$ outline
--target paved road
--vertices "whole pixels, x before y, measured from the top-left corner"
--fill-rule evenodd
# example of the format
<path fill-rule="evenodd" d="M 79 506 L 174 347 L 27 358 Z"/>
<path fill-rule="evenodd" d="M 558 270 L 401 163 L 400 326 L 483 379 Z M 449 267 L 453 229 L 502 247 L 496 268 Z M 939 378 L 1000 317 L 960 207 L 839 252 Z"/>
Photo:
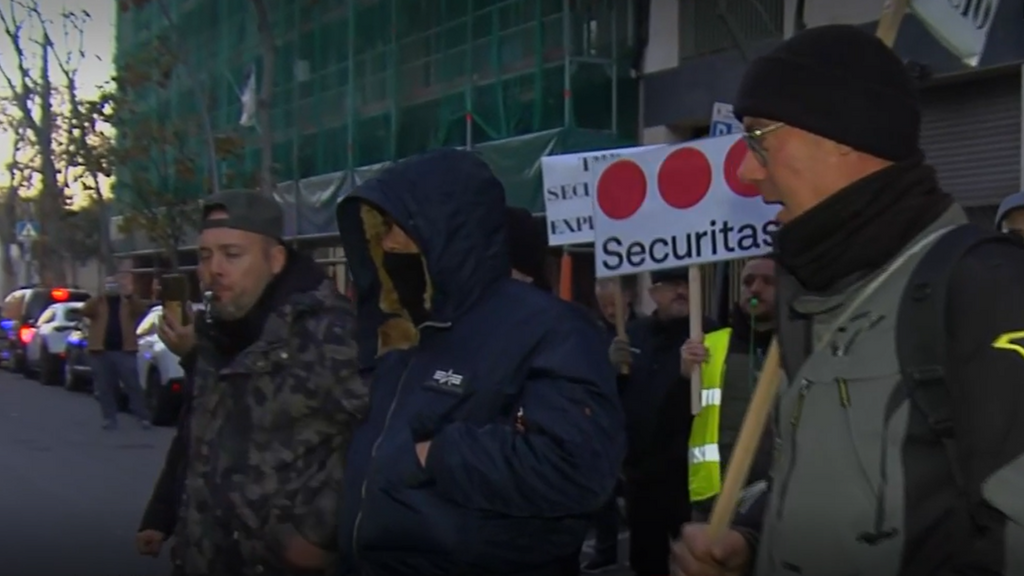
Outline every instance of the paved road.
<path fill-rule="evenodd" d="M 43 386 L 36 382 L 0 369 L 0 576 L 16 576 L 36 574 L 51 576 L 162 576 L 170 572 L 166 557 L 155 560 L 139 557 L 134 551 L 134 535 L 172 435 L 171 429 L 142 430 L 130 417 L 122 413 L 120 430 L 109 432 L 101 430 L 98 405 L 92 396 Z M 607 576 L 626 576 L 632 573 L 626 567 L 602 573 Z M 620 559 L 625 560 L 627 540 L 624 534 L 620 539 Z M 593 542 L 586 542 L 584 558 Z"/>
<path fill-rule="evenodd" d="M 167 558 L 155 560 L 139 557 L 134 550 L 134 534 L 172 434 L 169 429 L 141 430 L 132 419 L 123 416 L 120 430 L 112 432 L 101 431 L 98 405 L 91 395 L 71 393 L 61 389 L 47 387 L 5 371 L 0 371 L 0 574 L 15 576 L 35 574 L 51 576 L 161 576 L 170 572 Z"/>

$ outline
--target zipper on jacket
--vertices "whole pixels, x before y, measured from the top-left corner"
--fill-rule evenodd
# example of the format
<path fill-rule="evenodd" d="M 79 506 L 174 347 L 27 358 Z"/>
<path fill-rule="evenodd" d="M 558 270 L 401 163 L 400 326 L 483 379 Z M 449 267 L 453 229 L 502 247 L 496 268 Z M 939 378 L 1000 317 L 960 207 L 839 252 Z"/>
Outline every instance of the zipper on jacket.
<path fill-rule="evenodd" d="M 354 523 L 352 539 L 352 554 L 354 559 L 358 560 L 357 542 L 358 536 L 358 531 L 363 515 L 363 509 L 369 477 L 372 472 L 375 459 L 378 448 L 386 433 L 391 419 L 401 394 L 407 374 L 412 363 L 411 357 L 403 370 L 395 395 L 391 403 L 384 422 L 381 432 L 371 448 L 371 456 L 364 479 L 361 486 L 360 495 L 360 508 Z"/>
<path fill-rule="evenodd" d="M 798 430 L 806 398 L 813 383 L 804 377 L 801 382 L 790 423 L 791 428 L 790 455 L 785 474 L 780 487 L 778 505 L 776 512 L 777 519 L 781 519 L 785 506 L 785 502 L 793 473 L 795 469 L 797 452 L 797 438 Z"/>

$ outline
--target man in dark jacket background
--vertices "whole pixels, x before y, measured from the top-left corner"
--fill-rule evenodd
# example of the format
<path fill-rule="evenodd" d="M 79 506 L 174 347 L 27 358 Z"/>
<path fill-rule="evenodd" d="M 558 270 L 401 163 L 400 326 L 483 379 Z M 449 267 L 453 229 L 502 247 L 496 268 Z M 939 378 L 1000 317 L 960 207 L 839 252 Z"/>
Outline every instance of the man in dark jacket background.
<path fill-rule="evenodd" d="M 1024 191 L 1009 195 L 1000 203 L 995 220 L 995 227 L 1002 232 L 1015 234 L 1024 237 Z"/>
<path fill-rule="evenodd" d="M 528 283 L 548 293 L 552 290 L 547 264 L 547 242 L 545 221 L 534 217 L 530 211 L 516 207 L 506 207 L 505 213 L 512 278 Z"/>
<path fill-rule="evenodd" d="M 582 573 L 599 573 L 615 568 L 618 564 L 620 521 L 618 498 L 622 492 L 621 481 L 616 488 L 616 492 L 594 517 L 593 525 L 594 535 L 593 555 L 581 567 Z M 636 288 L 636 276 L 631 276 L 618 279 L 596 279 L 594 289 L 597 309 L 596 314 L 610 341 L 616 337 L 616 291 L 621 290 L 622 301 L 626 309 L 625 319 L 627 326 L 638 318 L 635 310 Z"/>
<path fill-rule="evenodd" d="M 348 457 L 340 540 L 343 573 L 375 573 L 395 575 L 503 574 L 560 575 L 583 541 L 591 515 L 610 495 L 621 463 L 623 418 L 599 328 L 578 308 L 510 277 L 503 187 L 483 161 L 468 151 L 440 150 L 402 161 L 356 189 L 338 205 L 338 227 L 356 287 L 360 318 L 380 318 L 369 417 L 357 431 Z"/>
<path fill-rule="evenodd" d="M 709 517 L 714 499 L 720 491 L 724 472 L 735 444 L 775 330 L 775 262 L 768 257 L 750 259 L 742 268 L 740 295 L 730 314 L 728 325 L 718 330 L 706 333 L 703 340 L 688 339 L 682 349 L 683 372 L 689 375 L 696 366 L 702 366 L 702 409 L 695 419 L 691 430 L 689 482 L 691 504 L 695 520 Z M 761 481 L 767 474 L 771 465 L 772 444 L 770 434 L 765 434 L 747 482 Z"/>
<path fill-rule="evenodd" d="M 688 443 L 692 421 L 689 378 L 682 372 L 680 350 L 689 336 L 689 289 L 687 268 L 653 271 L 649 293 L 657 308 L 651 316 L 634 321 L 627 329 L 628 339 L 615 338 L 610 349 L 610 357 L 615 365 L 630 364 L 629 376 L 620 376 L 620 386 L 627 422 L 628 450 L 624 468 L 628 524 L 630 531 L 630 564 L 637 576 L 662 576 L 668 573 L 669 541 L 678 534 L 679 526 L 690 518 L 688 491 Z M 704 319 L 704 330 L 709 331 L 715 327 L 710 319 Z"/>

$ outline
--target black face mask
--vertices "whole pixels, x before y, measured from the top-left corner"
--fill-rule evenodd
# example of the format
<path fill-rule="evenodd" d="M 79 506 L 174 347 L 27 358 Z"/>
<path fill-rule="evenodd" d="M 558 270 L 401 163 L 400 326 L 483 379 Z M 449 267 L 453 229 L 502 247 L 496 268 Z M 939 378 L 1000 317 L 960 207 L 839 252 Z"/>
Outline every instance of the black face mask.
<path fill-rule="evenodd" d="M 424 300 L 427 288 L 427 278 L 421 255 L 416 253 L 401 253 L 384 251 L 383 256 L 383 268 L 390 278 L 398 296 L 399 302 L 408 313 L 413 322 L 418 325 L 426 321 L 428 315 Z"/>

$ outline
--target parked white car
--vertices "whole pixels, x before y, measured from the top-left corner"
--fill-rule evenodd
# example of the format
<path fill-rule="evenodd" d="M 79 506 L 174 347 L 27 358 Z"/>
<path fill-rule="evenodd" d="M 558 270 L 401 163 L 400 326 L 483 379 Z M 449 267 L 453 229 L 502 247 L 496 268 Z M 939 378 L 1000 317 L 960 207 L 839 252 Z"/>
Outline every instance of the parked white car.
<path fill-rule="evenodd" d="M 64 369 L 64 362 L 66 354 L 67 339 L 70 332 L 78 327 L 82 319 L 81 310 L 83 302 L 62 302 L 51 305 L 42 312 L 36 322 L 32 336 L 25 346 L 26 366 L 29 374 L 38 374 L 40 382 L 46 385 L 63 385 Z"/>
<path fill-rule="evenodd" d="M 182 405 L 185 376 L 178 357 L 165 346 L 158 336 L 158 327 L 163 311 L 161 305 L 154 305 L 137 327 L 138 351 L 137 359 L 139 378 L 143 388 L 153 424 L 162 426 L 175 424 Z M 203 306 L 199 304 L 192 304 L 196 317 L 200 316 Z"/>

